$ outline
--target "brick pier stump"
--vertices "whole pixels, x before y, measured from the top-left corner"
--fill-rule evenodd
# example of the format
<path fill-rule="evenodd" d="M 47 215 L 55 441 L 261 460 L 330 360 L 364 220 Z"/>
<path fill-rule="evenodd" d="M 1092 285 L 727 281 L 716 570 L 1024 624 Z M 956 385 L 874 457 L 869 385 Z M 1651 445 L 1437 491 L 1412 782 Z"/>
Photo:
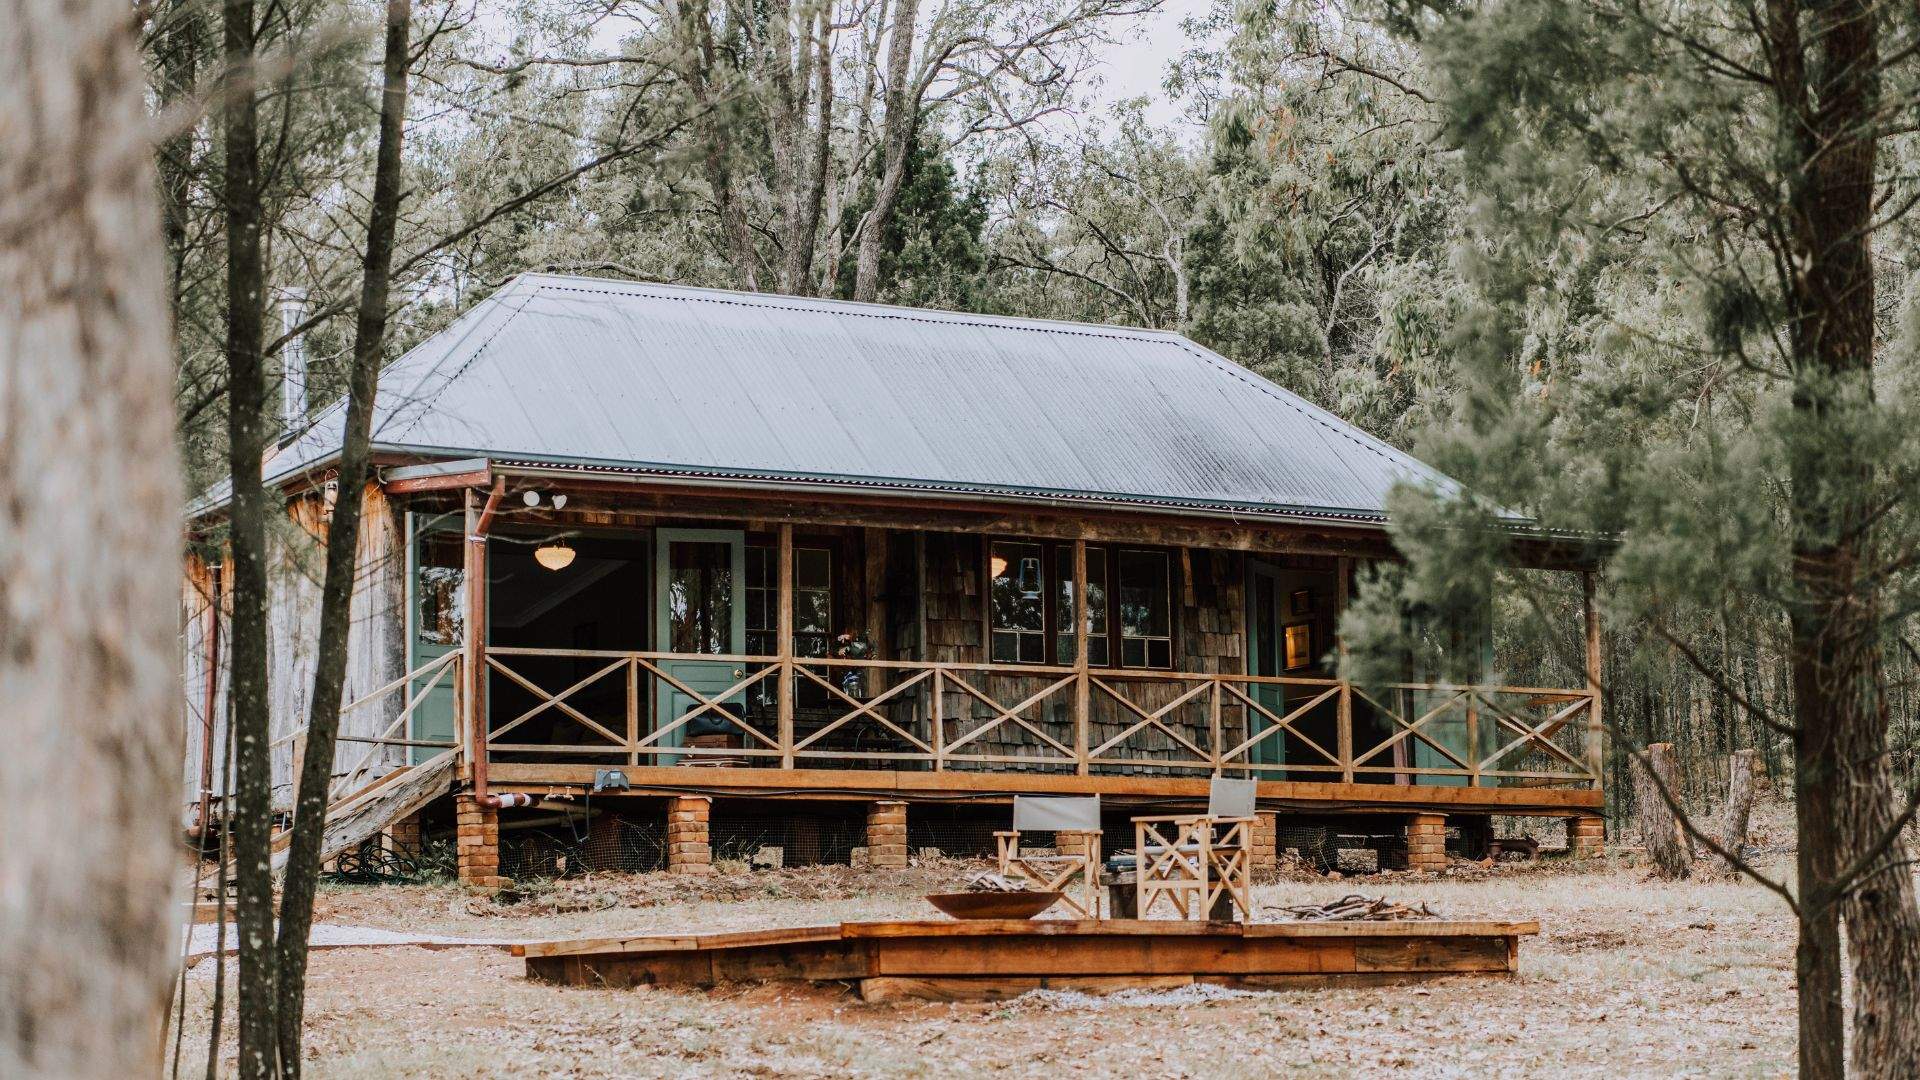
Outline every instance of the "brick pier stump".
<path fill-rule="evenodd" d="M 480 806 L 469 793 L 456 797 L 456 855 L 458 879 L 463 884 L 484 888 L 498 888 L 508 883 L 500 874 L 498 811 Z"/>
<path fill-rule="evenodd" d="M 382 830 L 382 846 L 389 852 L 410 857 L 418 855 L 421 841 L 421 824 L 419 814 L 415 813 L 395 821 Z"/>
<path fill-rule="evenodd" d="M 673 873 L 702 875 L 713 873 L 709 828 L 712 799 L 706 796 L 676 796 L 669 801 L 667 817 L 668 869 Z"/>
<path fill-rule="evenodd" d="M 1603 818 L 1596 815 L 1576 815 L 1568 818 L 1566 823 L 1568 852 L 1575 858 L 1598 858 L 1603 852 L 1605 840 L 1605 823 Z"/>
<path fill-rule="evenodd" d="M 1256 821 L 1250 828 L 1250 842 L 1251 846 L 1250 871 L 1255 877 L 1265 877 L 1277 872 L 1278 861 L 1277 813 L 1270 811 L 1256 812 Z"/>
<path fill-rule="evenodd" d="M 1437 873 L 1446 868 L 1446 820 L 1443 814 L 1415 814 L 1410 816 L 1406 830 L 1407 844 L 1406 869 L 1413 871 Z"/>
<path fill-rule="evenodd" d="M 880 801 L 870 804 L 867 815 L 865 836 L 868 853 L 868 866 L 877 869 L 904 869 L 908 866 L 907 803 L 898 801 Z"/>

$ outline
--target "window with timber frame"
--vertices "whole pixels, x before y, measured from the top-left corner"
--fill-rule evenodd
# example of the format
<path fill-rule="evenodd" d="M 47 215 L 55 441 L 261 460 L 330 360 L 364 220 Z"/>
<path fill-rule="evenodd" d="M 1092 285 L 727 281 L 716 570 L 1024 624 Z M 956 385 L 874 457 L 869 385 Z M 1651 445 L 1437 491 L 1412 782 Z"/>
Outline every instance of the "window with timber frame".
<path fill-rule="evenodd" d="M 991 663 L 1072 665 L 1076 659 L 1077 642 L 1073 624 L 1073 546 L 1071 542 L 995 539 L 986 544 L 988 587 L 986 620 Z M 1167 670 L 1173 668 L 1173 558 L 1167 549 L 1087 545 L 1088 654 L 1092 666 Z"/>
<path fill-rule="evenodd" d="M 833 553 L 830 547 L 795 544 L 793 551 L 793 656 L 805 658 L 827 658 L 832 640 L 833 590 L 832 571 Z M 745 588 L 747 653 L 760 656 L 772 656 L 778 654 L 779 578 L 777 546 L 749 542 L 745 550 L 746 572 Z M 795 702 L 803 708 L 826 704 L 826 692 L 811 680 L 797 677 Z M 756 685 L 755 705 L 771 710 L 776 690 L 773 680 L 763 680 Z"/>

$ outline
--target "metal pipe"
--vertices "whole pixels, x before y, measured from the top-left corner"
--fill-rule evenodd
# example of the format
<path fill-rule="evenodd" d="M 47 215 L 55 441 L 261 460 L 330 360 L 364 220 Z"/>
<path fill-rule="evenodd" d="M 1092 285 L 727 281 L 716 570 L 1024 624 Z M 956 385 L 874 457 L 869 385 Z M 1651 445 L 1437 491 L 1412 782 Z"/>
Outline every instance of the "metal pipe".
<path fill-rule="evenodd" d="M 218 691 L 219 647 L 222 563 L 212 562 L 207 565 L 210 583 L 210 598 L 208 602 L 205 657 L 206 675 L 203 698 L 202 739 L 198 811 L 193 834 L 197 840 L 204 837 L 210 818 L 210 810 L 213 763 L 213 745 L 216 727 L 215 713 Z"/>

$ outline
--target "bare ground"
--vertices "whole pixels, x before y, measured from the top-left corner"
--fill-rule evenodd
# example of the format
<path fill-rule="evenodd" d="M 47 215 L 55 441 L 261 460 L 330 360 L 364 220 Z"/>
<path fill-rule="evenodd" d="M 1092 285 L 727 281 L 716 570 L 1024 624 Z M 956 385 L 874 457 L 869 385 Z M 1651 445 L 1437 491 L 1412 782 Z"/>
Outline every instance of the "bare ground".
<path fill-rule="evenodd" d="M 715 991 L 562 989 L 526 981 L 519 961 L 497 949 L 345 948 L 313 954 L 309 1013 L 310 1076 L 958 1076 L 1057 1077 L 1061 1075 L 1371 1077 L 1771 1077 L 1791 1074 L 1794 1048 L 1791 922 L 1778 900 L 1753 885 L 1730 882 L 1660 884 L 1617 862 L 1583 869 L 1465 867 L 1443 879 L 1387 875 L 1344 881 L 1284 881 L 1258 890 L 1266 905 L 1322 900 L 1357 891 L 1431 903 L 1447 916 L 1538 917 L 1544 933 L 1522 944 L 1520 975 L 1503 979 L 1452 979 L 1415 986 L 1248 993 L 1196 989 L 1103 999 L 1043 992 L 1005 1003 L 864 1005 L 837 988 L 758 986 Z M 732 929 L 927 914 L 918 894 L 953 881 L 951 863 L 884 875 L 838 868 L 726 874 L 705 882 L 654 875 L 591 878 L 533 892 L 512 904 L 476 899 L 451 886 L 334 889 L 322 895 L 320 920 L 397 930 L 517 940 L 596 934 Z M 205 1041 L 214 964 L 203 961 L 188 977 L 188 1041 Z M 204 1049 L 188 1048 L 183 1073 L 203 1074 Z"/>

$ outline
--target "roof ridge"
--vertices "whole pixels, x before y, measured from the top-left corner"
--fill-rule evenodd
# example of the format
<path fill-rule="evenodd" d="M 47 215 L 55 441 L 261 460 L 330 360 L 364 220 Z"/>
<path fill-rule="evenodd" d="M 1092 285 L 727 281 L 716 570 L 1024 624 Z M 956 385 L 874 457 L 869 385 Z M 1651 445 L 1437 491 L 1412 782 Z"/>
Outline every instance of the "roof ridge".
<path fill-rule="evenodd" d="M 595 282 L 671 291 L 683 300 L 748 307 L 778 307 L 901 321 L 933 323 L 959 323 L 1014 330 L 1122 340 L 1160 340 L 1176 346 L 1187 340 L 1183 334 L 1172 330 L 1021 316 L 990 314 L 776 293 L 753 292 L 659 282 L 526 272 L 515 278 L 546 278 L 569 282 Z M 576 284 L 536 283 L 536 287 L 566 291 L 620 295 L 620 290 Z"/>

